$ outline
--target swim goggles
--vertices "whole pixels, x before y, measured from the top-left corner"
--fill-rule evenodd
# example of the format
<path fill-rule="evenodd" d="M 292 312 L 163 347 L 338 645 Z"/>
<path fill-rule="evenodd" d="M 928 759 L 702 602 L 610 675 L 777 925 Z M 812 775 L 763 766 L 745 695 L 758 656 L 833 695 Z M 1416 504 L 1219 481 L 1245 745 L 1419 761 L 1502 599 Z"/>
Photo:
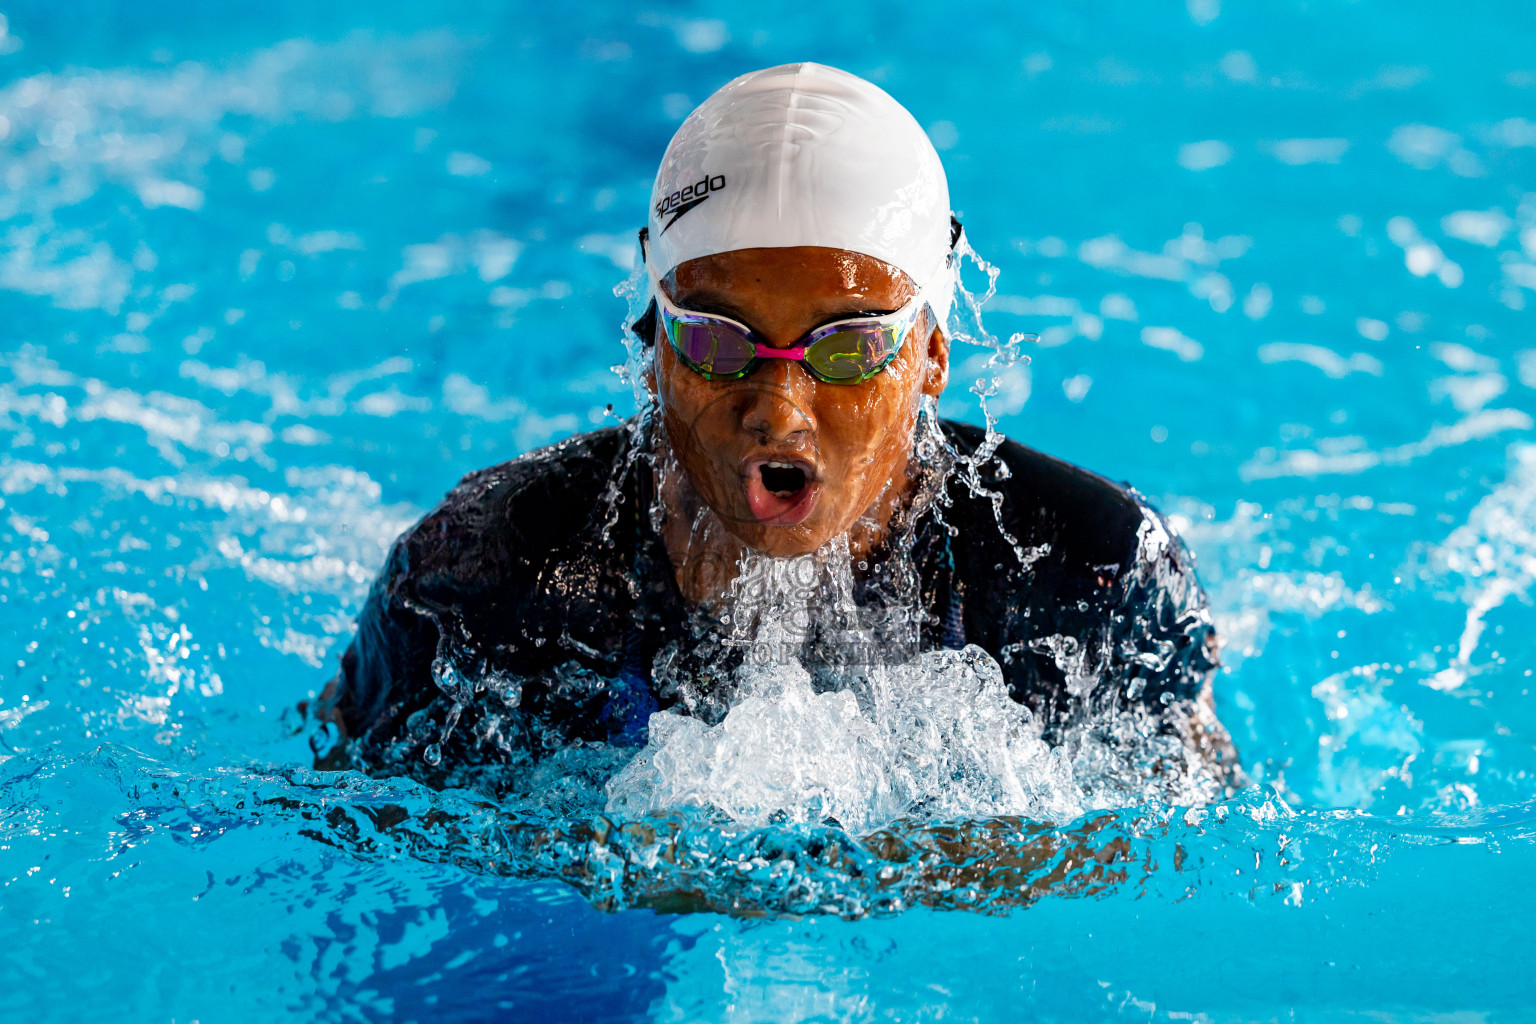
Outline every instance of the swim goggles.
<path fill-rule="evenodd" d="M 898 356 L 907 336 L 927 306 L 925 284 L 900 308 L 887 314 L 854 316 L 816 327 L 792 346 L 778 349 L 767 344 L 760 334 L 744 324 L 724 316 L 684 309 L 674 304 L 661 286 L 660 277 L 648 258 L 646 229 L 641 230 L 641 245 L 655 300 L 645 316 L 633 326 L 644 344 L 651 344 L 657 322 L 682 363 L 708 380 L 736 380 L 751 374 L 766 358 L 796 361 L 816 380 L 830 384 L 857 384 L 878 375 Z M 951 257 L 948 253 L 929 279 L 931 283 Z"/>

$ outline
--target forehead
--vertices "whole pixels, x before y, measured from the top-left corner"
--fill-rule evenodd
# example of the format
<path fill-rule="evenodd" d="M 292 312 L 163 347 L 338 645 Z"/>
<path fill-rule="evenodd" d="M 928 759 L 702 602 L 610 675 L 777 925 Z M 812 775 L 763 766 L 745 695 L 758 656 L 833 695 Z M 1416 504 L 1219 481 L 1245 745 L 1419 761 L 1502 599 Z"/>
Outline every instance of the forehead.
<path fill-rule="evenodd" d="M 681 264 L 668 276 L 679 291 L 736 294 L 789 293 L 822 297 L 849 296 L 876 298 L 900 305 L 916 290 L 904 271 L 874 257 L 844 249 L 803 246 L 741 249 L 693 259 Z"/>

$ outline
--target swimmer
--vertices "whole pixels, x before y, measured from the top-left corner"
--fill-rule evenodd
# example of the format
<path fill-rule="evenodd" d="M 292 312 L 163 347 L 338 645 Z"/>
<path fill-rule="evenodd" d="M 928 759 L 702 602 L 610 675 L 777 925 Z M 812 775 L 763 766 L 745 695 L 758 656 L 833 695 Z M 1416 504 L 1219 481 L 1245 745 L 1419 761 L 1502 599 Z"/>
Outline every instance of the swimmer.
<path fill-rule="evenodd" d="M 838 557 L 868 596 L 905 564 L 916 649 L 980 647 L 999 663 L 1010 695 L 1040 718 L 1049 739 L 1091 710 L 1135 711 L 1144 730 L 1179 737 L 1191 763 L 1202 764 L 1218 795 L 1241 779 L 1234 750 L 1214 711 L 1211 688 L 1219 647 L 1205 599 L 1184 546 L 1137 492 L 1017 443 L 932 414 L 950 376 L 951 323 L 961 242 L 939 156 L 913 117 L 882 89 L 847 73 L 809 62 L 757 71 L 726 84 L 686 119 L 664 152 L 641 241 L 651 305 L 636 327 L 649 406 L 631 422 L 583 434 L 469 476 L 395 544 L 358 620 L 357 634 L 315 710 L 326 725 L 316 763 L 453 784 L 459 766 L 501 763 L 516 771 L 575 744 L 642 745 L 650 713 L 670 707 L 707 717 L 718 666 L 696 656 L 719 630 L 736 569 L 745 555 Z"/>

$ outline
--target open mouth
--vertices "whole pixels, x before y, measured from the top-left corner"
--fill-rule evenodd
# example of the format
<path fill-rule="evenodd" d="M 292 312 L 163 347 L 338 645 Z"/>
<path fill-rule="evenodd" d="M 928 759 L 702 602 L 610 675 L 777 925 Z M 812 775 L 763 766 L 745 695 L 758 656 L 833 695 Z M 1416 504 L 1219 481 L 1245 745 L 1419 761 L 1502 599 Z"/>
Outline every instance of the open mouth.
<path fill-rule="evenodd" d="M 806 484 L 807 476 L 804 470 L 790 463 L 782 462 L 770 462 L 760 466 L 760 475 L 764 488 L 779 498 L 789 498 L 798 493 Z"/>
<path fill-rule="evenodd" d="M 818 488 L 815 481 L 815 466 L 802 460 L 770 457 L 751 460 L 744 468 L 744 488 L 748 504 L 753 516 L 761 523 L 777 525 L 793 525 L 802 521 L 810 514 Z"/>

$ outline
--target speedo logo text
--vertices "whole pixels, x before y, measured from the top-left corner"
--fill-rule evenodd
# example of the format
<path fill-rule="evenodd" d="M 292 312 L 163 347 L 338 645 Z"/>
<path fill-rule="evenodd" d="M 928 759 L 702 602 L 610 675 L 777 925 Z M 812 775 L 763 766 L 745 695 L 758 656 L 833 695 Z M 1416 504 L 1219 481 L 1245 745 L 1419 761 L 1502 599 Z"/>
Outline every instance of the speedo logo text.
<path fill-rule="evenodd" d="M 722 175 L 707 176 L 697 182 L 686 186 L 672 193 L 656 204 L 657 221 L 664 221 L 661 231 L 664 233 L 685 214 L 706 200 L 710 194 L 724 189 L 726 185 L 726 177 Z"/>

